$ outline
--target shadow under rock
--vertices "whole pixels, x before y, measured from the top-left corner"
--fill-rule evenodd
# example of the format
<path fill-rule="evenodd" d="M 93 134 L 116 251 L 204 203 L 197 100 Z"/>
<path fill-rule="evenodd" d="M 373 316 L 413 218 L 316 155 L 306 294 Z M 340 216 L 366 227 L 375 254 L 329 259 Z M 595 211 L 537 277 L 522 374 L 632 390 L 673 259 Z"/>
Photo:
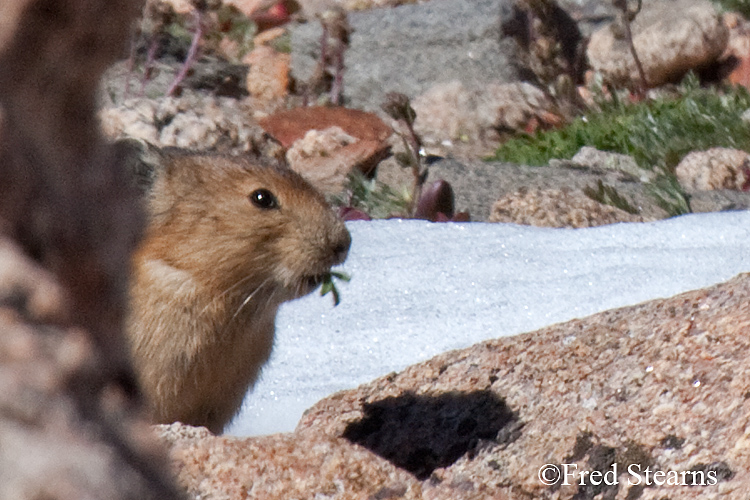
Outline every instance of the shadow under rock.
<path fill-rule="evenodd" d="M 454 392 L 431 396 L 406 393 L 397 397 L 391 397 L 364 405 L 364 417 L 360 420 L 349 424 L 344 432 L 343 437 L 370 450 L 423 480 L 429 477 L 435 469 L 449 466 L 467 453 L 473 453 L 483 441 L 490 441 L 494 444 L 505 444 L 515 441 L 520 435 L 521 426 L 516 413 L 507 406 L 504 400 L 489 390 L 464 393 Z"/>

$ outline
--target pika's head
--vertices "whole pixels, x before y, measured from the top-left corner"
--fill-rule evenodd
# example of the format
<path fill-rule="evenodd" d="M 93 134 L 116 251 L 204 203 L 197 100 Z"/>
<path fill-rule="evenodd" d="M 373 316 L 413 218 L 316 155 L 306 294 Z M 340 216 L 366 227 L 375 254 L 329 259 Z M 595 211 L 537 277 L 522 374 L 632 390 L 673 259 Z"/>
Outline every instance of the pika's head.
<path fill-rule="evenodd" d="M 148 194 L 150 218 L 144 249 L 149 258 L 156 257 L 177 268 L 188 271 L 197 279 L 222 291 L 236 287 L 239 291 L 263 287 L 278 294 L 281 301 L 305 295 L 315 289 L 329 273 L 331 267 L 345 261 L 351 242 L 350 235 L 342 221 L 336 216 L 322 195 L 299 175 L 287 168 L 258 162 L 248 158 L 198 154 L 180 154 L 172 152 L 164 154 Z"/>

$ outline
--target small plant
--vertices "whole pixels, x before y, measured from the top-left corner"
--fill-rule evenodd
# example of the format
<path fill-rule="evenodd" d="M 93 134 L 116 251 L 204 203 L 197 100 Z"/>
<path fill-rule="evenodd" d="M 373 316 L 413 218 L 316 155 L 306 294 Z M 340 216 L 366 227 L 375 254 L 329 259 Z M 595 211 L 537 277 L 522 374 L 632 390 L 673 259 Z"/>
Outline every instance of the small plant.
<path fill-rule="evenodd" d="M 608 205 L 613 206 L 633 215 L 637 215 L 641 212 L 637 208 L 633 207 L 627 199 L 623 196 L 612 186 L 604 184 L 601 180 L 598 180 L 596 188 L 590 186 L 583 189 L 584 194 L 592 200 Z"/>
<path fill-rule="evenodd" d="M 198 1 L 193 1 L 194 7 L 193 18 L 194 16 L 194 31 L 185 61 L 165 94 L 168 96 L 173 96 L 188 73 L 189 69 L 196 60 L 198 55 L 199 43 L 207 28 L 204 18 L 209 5 L 204 2 Z"/>
<path fill-rule="evenodd" d="M 391 117 L 406 127 L 406 133 L 397 132 L 403 143 L 405 151 L 397 153 L 394 158 L 403 167 L 411 170 L 413 177 L 412 191 L 407 211 L 409 216 L 413 216 L 424 184 L 428 174 L 428 169 L 424 167 L 421 154 L 422 148 L 422 140 L 413 127 L 417 116 L 415 111 L 412 107 L 409 99 L 406 95 L 396 92 L 387 93 L 381 108 Z"/>
<path fill-rule="evenodd" d="M 334 307 L 340 304 L 340 293 L 337 288 L 334 279 L 345 282 L 350 282 L 351 278 L 348 274 L 337 271 L 331 271 L 324 277 L 321 288 L 321 296 L 324 296 L 330 293 L 332 294 Z"/>
<path fill-rule="evenodd" d="M 209 34 L 209 44 L 218 51 L 220 47 L 222 39 L 229 41 L 234 46 L 234 50 L 229 54 L 223 52 L 228 58 L 234 62 L 240 62 L 254 47 L 254 38 L 258 31 L 256 23 L 232 5 L 223 4 L 215 11 L 217 30 L 212 30 Z"/>
<path fill-rule="evenodd" d="M 317 66 L 312 76 L 304 86 L 304 97 L 305 105 L 328 91 L 328 99 L 331 104 L 337 106 L 342 104 L 343 92 L 344 55 L 350 43 L 349 39 L 352 29 L 348 22 L 346 11 L 339 7 L 334 7 L 321 13 L 319 17 L 322 28 L 322 33 L 320 41 L 320 53 Z"/>
<path fill-rule="evenodd" d="M 585 43 L 577 24 L 565 10 L 561 8 L 555 0 L 520 0 L 514 2 L 513 13 L 502 24 L 503 34 L 513 38 L 518 44 L 521 63 L 535 75 L 541 89 L 556 103 L 557 111 L 565 117 L 570 117 L 581 109 L 583 104 L 576 89 L 576 85 L 582 83 L 585 66 Z"/>
<path fill-rule="evenodd" d="M 336 197 L 333 201 L 335 205 L 350 207 L 365 213 L 374 218 L 385 218 L 405 215 L 411 202 L 410 194 L 406 191 L 399 193 L 386 184 L 373 179 L 366 178 L 362 173 L 355 171 L 349 177 L 345 196 Z"/>
<path fill-rule="evenodd" d="M 618 31 L 621 38 L 624 38 L 627 43 L 635 64 L 639 77 L 639 83 L 636 87 L 635 92 L 636 97 L 640 100 L 644 98 L 649 87 L 646 75 L 634 44 L 631 27 L 631 24 L 642 9 L 642 0 L 637 0 L 637 5 L 635 9 L 629 9 L 628 0 L 613 0 L 613 6 L 620 11 L 617 21 L 613 27 Z"/>
<path fill-rule="evenodd" d="M 219 0 L 191 0 L 192 11 L 190 15 L 178 14 L 168 2 L 160 1 L 148 2 L 143 12 L 143 17 L 137 32 L 134 36 L 128 66 L 132 73 L 136 61 L 138 40 L 145 37 L 147 47 L 143 71 L 144 76 L 141 85 L 140 95 L 144 96 L 146 83 L 151 77 L 151 73 L 159 49 L 170 44 L 188 48 L 182 65 L 167 91 L 167 95 L 175 95 L 179 93 L 181 85 L 201 52 L 218 53 L 230 60 L 237 62 L 253 48 L 253 40 L 258 28 L 254 21 L 232 5 L 225 5 Z M 126 85 L 125 96 L 129 96 L 129 77 Z M 229 50 L 223 49 L 230 46 Z"/>

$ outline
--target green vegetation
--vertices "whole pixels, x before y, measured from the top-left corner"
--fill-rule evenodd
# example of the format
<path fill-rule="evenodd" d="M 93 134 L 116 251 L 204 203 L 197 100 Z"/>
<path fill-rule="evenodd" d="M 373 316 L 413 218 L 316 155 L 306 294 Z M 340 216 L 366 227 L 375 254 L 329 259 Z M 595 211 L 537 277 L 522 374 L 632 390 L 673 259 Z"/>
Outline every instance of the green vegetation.
<path fill-rule="evenodd" d="M 361 211 L 376 219 L 387 218 L 395 215 L 402 216 L 406 214 L 411 203 L 411 194 L 408 188 L 399 193 L 388 185 L 374 179 L 368 179 L 359 172 L 353 172 L 349 177 L 345 196 L 336 197 L 331 201 L 338 206 L 348 206 Z"/>
<path fill-rule="evenodd" d="M 684 192 L 675 175 L 666 171 L 660 175 L 651 183 L 646 186 L 648 192 L 660 207 L 668 213 L 670 217 L 684 214 L 692 212 L 690 204 L 690 195 Z"/>
<path fill-rule="evenodd" d="M 583 189 L 584 194 L 588 197 L 603 204 L 610 205 L 625 211 L 626 212 L 635 215 L 639 214 L 639 210 L 631 205 L 631 203 L 612 186 L 604 184 L 601 180 L 599 180 L 596 188 L 592 187 L 587 187 Z"/>
<path fill-rule="evenodd" d="M 743 15 L 746 19 L 750 17 L 750 0 L 713 0 L 713 3 L 717 5 L 722 11 L 729 12 L 737 12 Z"/>
<path fill-rule="evenodd" d="M 349 282 L 351 278 L 348 274 L 336 271 L 330 271 L 324 278 L 321 288 L 321 297 L 331 293 L 333 297 L 333 304 L 335 308 L 340 302 L 340 293 L 337 288 L 333 278 L 346 282 Z"/>
<path fill-rule="evenodd" d="M 642 168 L 672 172 L 677 163 L 689 152 L 714 147 L 731 147 L 750 151 L 750 126 L 741 119 L 741 114 L 750 107 L 750 93 L 742 87 L 728 87 L 721 89 L 700 89 L 696 76 L 689 75 L 683 82 L 676 97 L 649 100 L 638 103 L 631 103 L 615 98 L 601 104 L 601 109 L 578 118 L 565 128 L 543 132 L 510 140 L 500 147 L 492 159 L 530 165 L 545 165 L 553 158 L 568 159 L 575 155 L 582 146 L 590 146 L 603 150 L 631 155 Z"/>

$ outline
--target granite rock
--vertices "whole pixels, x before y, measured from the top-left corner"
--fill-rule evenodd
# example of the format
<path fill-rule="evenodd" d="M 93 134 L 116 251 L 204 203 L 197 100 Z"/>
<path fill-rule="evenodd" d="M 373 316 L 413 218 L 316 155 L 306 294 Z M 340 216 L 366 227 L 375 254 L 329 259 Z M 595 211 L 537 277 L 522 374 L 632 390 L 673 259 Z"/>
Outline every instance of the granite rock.
<path fill-rule="evenodd" d="M 332 195 L 339 194 L 343 189 L 351 172 L 358 171 L 366 175 L 371 174 L 379 162 L 390 154 L 390 147 L 387 141 L 393 130 L 375 114 L 341 107 L 303 107 L 279 112 L 258 120 L 263 129 L 286 150 L 286 158 L 291 168 L 298 172 L 325 194 Z"/>
<path fill-rule="evenodd" d="M 593 227 L 620 222 L 644 222 L 643 217 L 631 214 L 613 206 L 603 204 L 588 197 L 582 192 L 555 189 L 537 190 L 521 189 L 502 198 L 495 202 L 489 217 L 489 222 L 511 223 L 541 227 L 563 227 L 574 228 Z"/>
<path fill-rule="evenodd" d="M 223 500 L 253 498 L 268 500 L 285 500 L 295 498 L 324 498 L 332 500 L 366 499 L 421 499 L 421 484 L 409 474 L 362 447 L 353 445 L 344 439 L 331 437 L 318 433 L 290 433 L 248 438 L 212 435 L 204 428 L 197 429 L 177 423 L 158 427 L 162 437 L 170 446 L 170 455 L 179 483 L 191 498 Z"/>
<path fill-rule="evenodd" d="M 430 89 L 413 100 L 412 105 L 417 114 L 415 128 L 426 143 L 440 144 L 449 141 L 475 141 L 491 135 L 499 130 L 524 130 L 532 119 L 544 120 L 547 115 L 552 115 L 553 103 L 540 89 L 528 83 L 518 82 L 502 84 L 490 83 L 479 88 L 469 88 L 459 81 L 435 84 Z"/>
<path fill-rule="evenodd" d="M 288 95 L 290 58 L 289 54 L 279 53 L 270 46 L 262 45 L 257 47 L 242 60 L 250 67 L 247 77 L 247 90 L 250 95 L 261 101 L 270 102 L 282 99 Z"/>
<path fill-rule="evenodd" d="M 328 9 L 335 8 L 340 8 L 346 11 L 356 11 L 399 6 L 400 5 L 419 2 L 416 0 L 299 0 L 302 11 L 308 19 Z"/>
<path fill-rule="evenodd" d="M 168 146 L 199 150 L 205 150 L 228 153 L 241 153 L 264 148 L 265 141 L 262 130 L 252 118 L 253 108 L 251 103 L 223 97 L 204 96 L 193 94 L 181 98 L 165 97 L 156 99 L 134 98 L 126 100 L 120 105 L 104 108 L 99 113 L 103 131 L 112 140 L 127 138 L 143 140 L 160 147 Z"/>
<path fill-rule="evenodd" d="M 729 38 L 727 46 L 721 60 L 727 67 L 729 74 L 725 76 L 729 82 L 750 88 L 750 23 L 737 13 L 726 13 L 723 17 L 723 22 L 729 32 Z"/>
<path fill-rule="evenodd" d="M 66 295 L 55 278 L 22 253 L 17 245 L 5 238 L 0 238 L 0 389 L 0 498 L 11 500 L 40 499 L 71 500 L 85 498 L 129 499 L 134 498 L 177 498 L 176 491 L 168 484 L 164 450 L 149 426 L 127 407 L 124 396 L 111 389 L 107 395 L 106 412 L 96 407 L 98 401 L 92 400 L 87 415 L 70 385 L 84 387 L 87 374 L 101 370 L 100 359 L 87 333 L 79 328 L 63 328 L 43 323 L 51 321 L 68 321 L 71 315 Z"/>
<path fill-rule="evenodd" d="M 345 56 L 344 95 L 349 105 L 373 111 L 378 110 L 386 93 L 396 91 L 413 98 L 423 93 L 435 84 L 458 80 L 465 84 L 477 86 L 493 82 L 497 83 L 521 80 L 519 71 L 514 65 L 516 50 L 515 41 L 501 35 L 501 21 L 511 14 L 511 2 L 507 0 L 433 0 L 426 3 L 351 13 L 348 18 L 353 31 Z M 317 63 L 321 30 L 319 23 L 312 22 L 291 27 L 292 43 L 292 75 L 299 81 L 308 81 Z"/>
<path fill-rule="evenodd" d="M 166 461 L 150 428 L 140 419 L 135 381 L 122 345 L 121 329 L 130 251 L 140 233 L 136 190 L 130 189 L 120 166 L 101 140 L 94 111 L 100 76 L 122 51 L 138 6 L 133 2 L 4 0 L 0 5 L 0 103 L 3 112 L 0 142 L 0 180 L 4 192 L 0 200 L 0 423 L 0 498 L 5 500 L 142 499 L 176 500 L 178 496 L 166 474 Z"/>
<path fill-rule="evenodd" d="M 700 191 L 718 190 L 725 189 L 746 191 L 750 186 L 750 155 L 745 151 L 727 148 L 713 148 L 706 151 L 694 151 L 684 157 L 675 169 L 675 174 L 681 186 L 689 193 L 694 193 Z"/>
<path fill-rule="evenodd" d="M 642 182 L 649 182 L 655 178 L 654 172 L 639 167 L 634 158 L 628 155 L 606 151 L 602 151 L 589 146 L 584 146 L 571 158 L 570 163 L 577 165 L 596 169 L 620 171 L 630 175 L 634 178 Z"/>
<path fill-rule="evenodd" d="M 453 159 L 446 159 L 430 165 L 428 180 L 443 179 L 452 185 L 455 195 L 456 211 L 468 211 L 476 221 L 487 221 L 494 201 L 522 189 L 566 189 L 580 191 L 588 187 L 596 188 L 599 181 L 613 187 L 648 219 L 657 219 L 664 218 L 665 214 L 648 194 L 643 184 L 634 180 L 631 175 L 619 171 L 580 166 L 527 166 L 477 160 L 458 161 Z M 399 182 L 388 181 L 397 186 L 405 178 L 404 173 L 394 168 L 387 172 L 381 164 L 383 178 L 387 174 Z"/>
<path fill-rule="evenodd" d="M 644 2 L 642 10 L 631 24 L 634 44 L 650 87 L 655 87 L 665 83 L 677 81 L 689 70 L 701 68 L 717 60 L 727 45 L 729 34 L 712 3 L 706 0 L 666 0 L 658 2 Z M 593 33 L 587 51 L 589 61 L 593 69 L 600 72 L 610 81 L 616 84 L 636 85 L 640 80 L 628 44 L 614 23 Z"/>

